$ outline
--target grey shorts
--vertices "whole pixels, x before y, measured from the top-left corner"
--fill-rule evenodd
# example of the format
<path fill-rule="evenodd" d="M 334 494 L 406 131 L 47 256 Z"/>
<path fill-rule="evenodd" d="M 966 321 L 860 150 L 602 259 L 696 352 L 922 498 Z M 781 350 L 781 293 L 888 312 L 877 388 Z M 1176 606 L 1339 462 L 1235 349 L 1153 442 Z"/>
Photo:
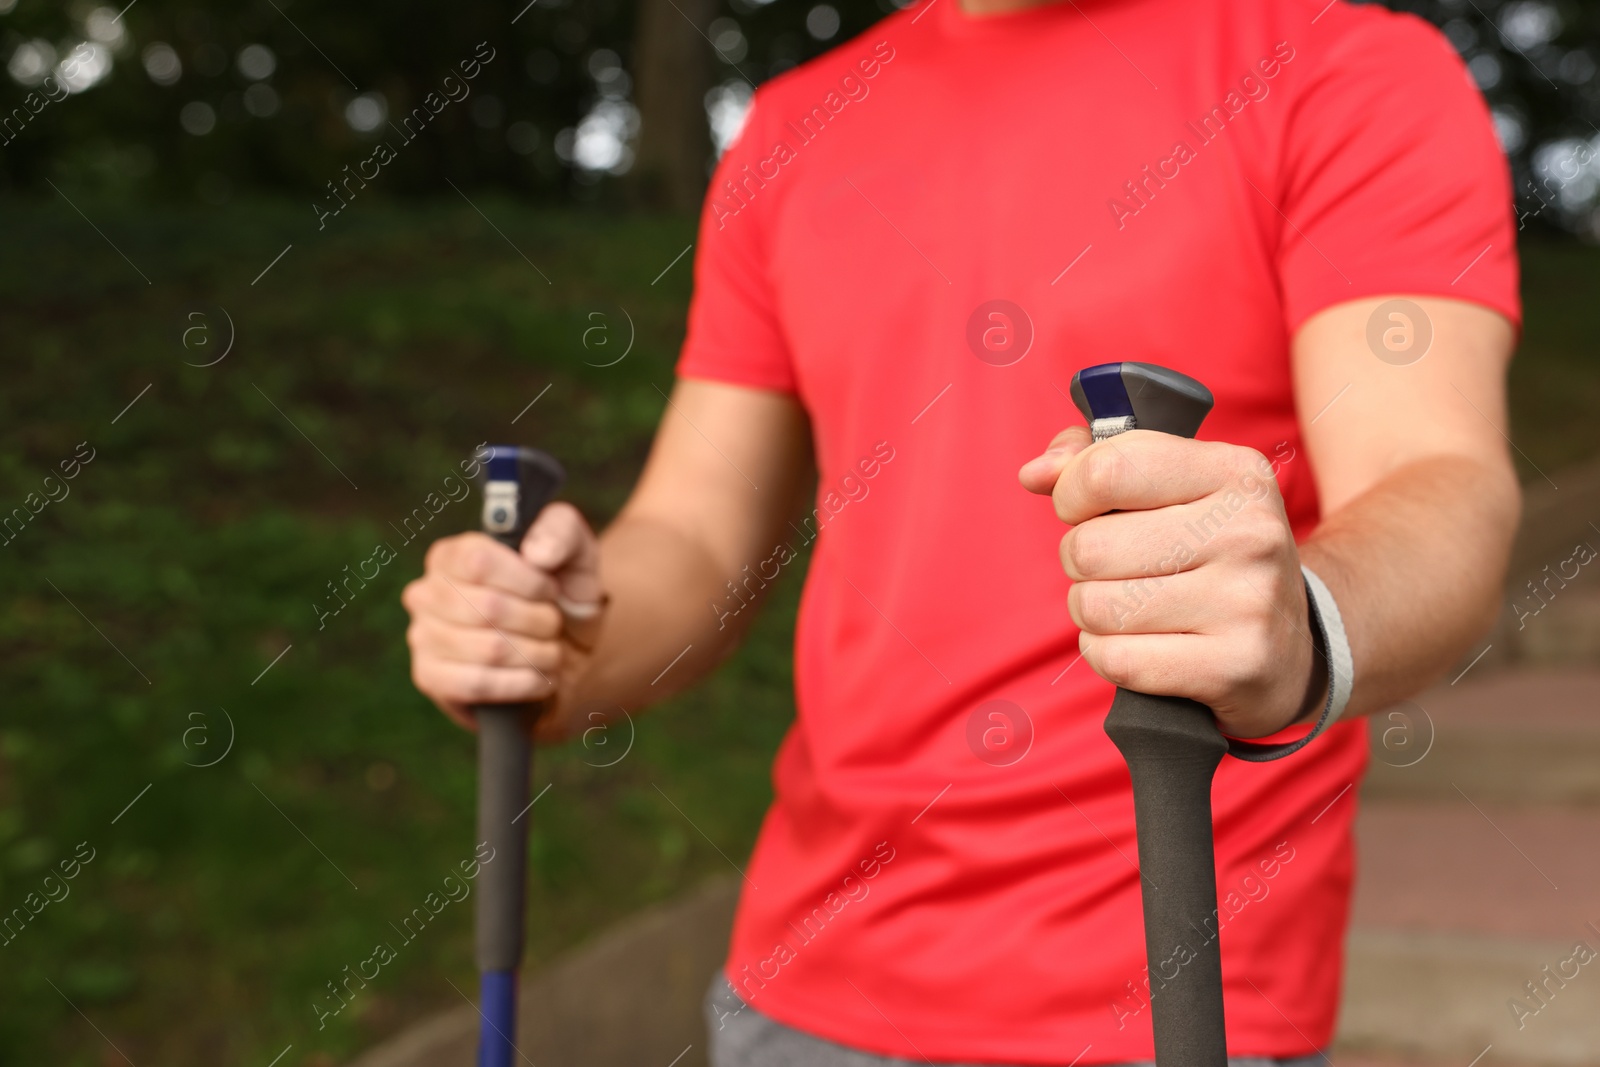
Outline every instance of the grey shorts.
<path fill-rule="evenodd" d="M 918 1062 L 860 1052 L 792 1028 L 760 1014 L 744 1002 L 720 973 L 708 989 L 704 1003 L 708 1029 L 711 1067 L 918 1067 Z M 1245 1058 L 1230 1060 L 1230 1067 L 1322 1067 L 1328 1062 L 1323 1055 L 1288 1059 Z M 1154 1067 L 1146 1064 L 1125 1067 Z"/>

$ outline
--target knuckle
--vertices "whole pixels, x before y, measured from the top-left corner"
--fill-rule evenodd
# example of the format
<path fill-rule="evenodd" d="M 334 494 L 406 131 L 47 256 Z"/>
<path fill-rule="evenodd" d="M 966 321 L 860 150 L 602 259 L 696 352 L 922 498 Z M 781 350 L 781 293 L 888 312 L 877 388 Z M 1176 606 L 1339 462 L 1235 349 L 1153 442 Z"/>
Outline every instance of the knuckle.
<path fill-rule="evenodd" d="M 417 621 L 413 620 L 407 627 L 405 635 L 407 644 L 414 656 L 418 655 L 427 647 L 425 635 L 421 624 Z"/>
<path fill-rule="evenodd" d="M 463 700 L 470 702 L 489 702 L 497 697 L 493 673 L 488 667 L 473 668 L 468 675 L 463 686 Z"/>
<path fill-rule="evenodd" d="M 1257 563 L 1273 559 L 1284 545 L 1287 536 L 1286 531 L 1275 515 L 1265 509 L 1253 506 L 1244 508 L 1235 521 L 1228 524 L 1223 530 L 1224 542 L 1232 552 L 1243 559 Z"/>
<path fill-rule="evenodd" d="M 482 584 L 491 572 L 493 563 L 493 553 L 487 544 L 474 543 L 464 552 L 458 572 L 459 576 L 474 584 Z"/>
<path fill-rule="evenodd" d="M 1258 471 L 1267 465 L 1266 457 L 1255 448 L 1243 445 L 1229 445 L 1229 462 L 1234 469 L 1242 473 Z"/>
<path fill-rule="evenodd" d="M 1098 574 L 1105 559 L 1106 552 L 1103 540 L 1095 535 L 1088 522 L 1075 527 L 1064 536 L 1061 543 L 1063 564 L 1071 575 L 1089 578 Z"/>
<path fill-rule="evenodd" d="M 1135 664 L 1128 641 L 1103 641 L 1094 646 L 1097 654 L 1096 664 L 1102 676 L 1117 685 L 1125 685 L 1130 682 Z"/>
<path fill-rule="evenodd" d="M 1071 592 L 1077 599 L 1077 614 L 1080 628 L 1091 633 L 1099 634 L 1115 628 L 1107 624 L 1112 613 L 1109 608 L 1107 592 L 1104 587 L 1104 583 L 1089 582 L 1076 584 Z"/>
<path fill-rule="evenodd" d="M 467 594 L 470 603 L 474 606 L 482 624 L 488 627 L 504 627 L 512 610 L 509 597 L 498 592 L 484 590 Z"/>
<path fill-rule="evenodd" d="M 1082 454 L 1079 476 L 1079 481 L 1083 493 L 1090 501 L 1099 502 L 1114 499 L 1121 484 L 1123 461 L 1113 448 L 1091 448 Z"/>
<path fill-rule="evenodd" d="M 1249 687 L 1272 673 L 1274 657 L 1267 625 L 1262 621 L 1246 628 L 1237 647 L 1222 667 L 1229 685 L 1236 687 Z"/>
<path fill-rule="evenodd" d="M 568 501 L 556 501 L 547 505 L 541 513 L 540 519 L 551 524 L 562 532 L 572 531 L 579 532 L 586 530 L 587 525 L 580 511 Z"/>
<path fill-rule="evenodd" d="M 557 637 L 561 633 L 564 623 L 563 617 L 560 611 L 555 605 L 541 601 L 530 605 L 530 614 L 529 619 L 530 631 L 534 636 L 548 639 Z"/>

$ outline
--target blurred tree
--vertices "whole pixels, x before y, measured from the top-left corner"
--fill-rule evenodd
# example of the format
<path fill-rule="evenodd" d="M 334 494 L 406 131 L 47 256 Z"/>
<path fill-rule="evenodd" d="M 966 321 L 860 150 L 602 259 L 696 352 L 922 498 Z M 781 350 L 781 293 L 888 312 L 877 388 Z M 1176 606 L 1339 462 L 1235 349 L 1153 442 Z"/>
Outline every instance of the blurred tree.
<path fill-rule="evenodd" d="M 688 212 L 697 208 L 716 142 L 730 136 L 755 85 L 861 32 L 905 0 L 454 0 L 446 16 L 423 0 L 142 0 L 0 0 L 0 188 L 49 189 L 44 183 L 130 195 L 154 193 L 220 202 L 237 190 L 278 190 L 313 199 L 388 142 L 396 156 L 361 196 L 448 192 L 447 178 L 462 188 L 498 186 L 537 200 L 608 198 L 623 175 L 636 202 Z M 1513 171 L 1522 225 L 1600 236 L 1600 0 L 1387 0 L 1440 26 L 1489 102 Z M 417 137 L 402 134 L 403 120 L 479 49 L 481 42 L 493 54 Z"/>
<path fill-rule="evenodd" d="M 688 212 L 698 209 L 707 179 L 707 164 L 711 143 L 703 101 L 712 84 L 712 46 L 701 30 L 717 13 L 718 0 L 639 0 L 633 47 L 633 65 L 640 119 L 640 135 L 637 159 L 631 179 L 637 198 L 648 205 Z"/>

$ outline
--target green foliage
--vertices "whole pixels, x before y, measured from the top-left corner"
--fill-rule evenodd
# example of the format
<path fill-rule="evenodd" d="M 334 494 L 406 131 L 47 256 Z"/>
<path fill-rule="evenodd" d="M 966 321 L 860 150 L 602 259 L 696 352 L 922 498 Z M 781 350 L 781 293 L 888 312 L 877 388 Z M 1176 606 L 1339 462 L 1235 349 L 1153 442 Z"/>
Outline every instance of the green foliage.
<path fill-rule="evenodd" d="M 636 0 L 521 0 L 517 3 L 459 0 L 445 9 L 415 0 L 331 3 L 288 0 L 138 0 L 105 36 L 111 74 L 87 90 L 19 114 L 13 128 L 0 127 L 0 185 L 49 191 L 45 181 L 129 197 L 154 191 L 218 204 L 241 191 L 284 190 L 315 198 L 385 139 L 398 149 L 367 197 L 413 193 L 495 185 L 543 199 L 596 196 L 595 182 L 569 170 L 553 148 L 558 134 L 575 126 L 601 96 L 596 74 L 608 60 L 631 70 Z M 839 1 L 843 26 L 830 42 L 814 40 L 803 28 L 809 5 L 734 3 L 720 17 L 736 19 L 749 41 L 722 60 L 707 42 L 704 58 L 722 80 L 762 80 L 861 30 L 891 9 L 889 0 Z M 16 0 L 15 10 L 0 15 L 0 65 L 40 41 L 61 61 L 91 35 L 91 12 L 104 28 L 123 2 Z M 386 123 L 359 133 L 346 121 L 346 107 L 359 95 L 378 93 L 396 126 L 433 91 L 463 93 L 467 96 L 443 108 L 413 143 Z M 146 70 L 148 50 L 165 46 L 179 59 L 171 84 L 158 84 Z M 475 76 L 453 90 L 443 84 L 484 43 L 494 54 Z M 0 120 L 23 104 L 31 86 L 0 77 Z M 265 77 L 240 56 L 249 45 L 266 47 L 277 62 Z M 186 105 L 209 109 L 211 124 L 204 133 L 187 132 L 181 118 Z"/>
<path fill-rule="evenodd" d="M 218 204 L 242 192 L 272 190 L 322 198 L 385 139 L 397 153 L 360 195 L 371 198 L 496 186 L 546 201 L 606 197 L 610 182 L 574 169 L 555 150 L 606 93 L 626 100 L 640 42 L 634 37 L 638 0 L 457 1 L 446 12 L 417 0 L 357 0 L 336 4 L 298 0 L 140 0 L 110 25 L 122 2 L 15 0 L 15 8 L 0 17 L 0 62 L 42 43 L 59 61 L 98 31 L 112 65 L 109 75 L 87 90 L 29 110 L 29 86 L 14 77 L 0 81 L 0 188 L 58 185 L 129 197 L 151 191 Z M 1600 120 L 1600 0 L 1389 0 L 1389 6 L 1416 14 L 1444 28 L 1486 94 L 1509 149 L 1520 209 L 1532 227 L 1594 232 L 1596 125 Z M 822 0 L 838 14 L 839 28 L 825 41 L 807 32 L 807 16 L 818 4 L 728 0 L 701 32 L 715 81 L 743 89 L 772 77 L 867 29 L 905 0 Z M 483 44 L 494 54 L 414 140 L 398 127 Z M 388 118 L 375 129 L 358 133 L 345 118 L 352 99 L 371 93 L 383 99 Z M 1589 139 L 1587 161 L 1534 163 L 1539 146 Z M 169 48 L 180 66 L 164 85 L 147 73 L 151 48 Z M 275 59 L 269 74 L 241 59 L 249 46 L 265 47 Z M 181 120 L 186 106 L 212 118 L 187 132 Z"/>
<path fill-rule="evenodd" d="M 503 236 L 465 204 L 361 214 L 345 233 L 297 246 L 253 288 L 249 281 L 300 229 L 300 213 L 266 202 L 220 216 L 84 208 L 139 268 L 131 267 L 76 213 L 53 206 L 3 208 L 0 226 L 34 252 L 0 265 L 0 327 L 11 366 L 0 409 L 8 440 L 0 466 L 0 509 L 23 505 L 53 471 L 56 496 L 4 544 L 0 581 L 0 909 L 19 908 L 81 841 L 95 856 L 0 952 L 0 1063 L 100 1063 L 106 1045 L 73 1005 L 137 1063 L 265 1063 L 292 1042 L 288 1063 L 330 1063 L 402 1024 L 472 988 L 469 904 L 451 905 L 409 945 L 393 929 L 473 853 L 474 745 L 411 689 L 398 596 L 432 537 L 477 525 L 474 499 L 447 505 L 411 545 L 394 528 L 486 437 L 545 445 L 571 469 L 571 497 L 599 522 L 617 508 L 646 451 L 681 335 L 690 257 L 650 284 L 693 237 L 687 222 L 548 215 L 479 200 Z M 542 753 L 535 783 L 552 785 L 533 815 L 531 957 L 539 962 L 615 918 L 729 868 L 702 832 L 734 858 L 746 854 L 767 801 L 769 759 L 791 715 L 788 651 L 797 578 L 792 575 L 746 649 L 707 686 L 607 735 L 606 746 Z M 383 940 L 399 957 L 322 1031 L 312 1005 Z M 380 540 L 400 555 L 320 629 L 312 605 Z M 65 482 L 58 464 L 86 440 L 94 457 Z M 225 342 L 224 309 L 238 329 L 232 352 L 209 368 Z M 612 367 L 627 338 L 624 309 L 638 330 L 631 352 Z M 231 258 L 238 268 L 208 272 L 202 263 Z"/>

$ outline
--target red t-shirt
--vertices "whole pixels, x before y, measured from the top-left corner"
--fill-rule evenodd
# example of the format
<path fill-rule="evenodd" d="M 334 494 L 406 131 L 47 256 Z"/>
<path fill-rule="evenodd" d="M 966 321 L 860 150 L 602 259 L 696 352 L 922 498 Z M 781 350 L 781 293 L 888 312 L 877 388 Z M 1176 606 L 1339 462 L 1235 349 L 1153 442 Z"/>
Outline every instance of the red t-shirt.
<path fill-rule="evenodd" d="M 859 38 L 761 87 L 744 132 L 719 164 L 703 219 L 682 375 L 796 394 L 811 416 L 820 477 L 815 513 L 740 578 L 752 590 L 815 538 L 795 644 L 798 717 L 775 762 L 775 799 L 750 862 L 726 970 L 756 1011 L 844 1045 L 915 1060 L 1084 1065 L 1152 1057 L 1130 779 L 1101 726 L 1113 689 L 1079 662 L 1051 505 L 1018 487 L 1017 468 L 1080 418 L 1066 391 L 1079 367 L 1121 359 L 1159 363 L 1201 379 L 1218 400 L 1199 437 L 1253 446 L 1271 459 L 1297 536 L 1316 527 L 1318 499 L 1291 391 L 1289 338 L 1319 308 L 1376 294 L 1427 294 L 1473 301 L 1519 319 L 1509 179 L 1484 104 L 1446 40 L 1417 18 L 1324 0 L 1079 0 L 986 19 L 965 16 L 956 0 L 934 0 L 891 16 Z M 1266 765 L 1224 760 L 1213 788 L 1229 1049 L 1234 1055 L 1306 1055 L 1332 1037 L 1352 876 L 1351 822 L 1366 757 L 1365 723 L 1347 722 L 1293 757 Z"/>

